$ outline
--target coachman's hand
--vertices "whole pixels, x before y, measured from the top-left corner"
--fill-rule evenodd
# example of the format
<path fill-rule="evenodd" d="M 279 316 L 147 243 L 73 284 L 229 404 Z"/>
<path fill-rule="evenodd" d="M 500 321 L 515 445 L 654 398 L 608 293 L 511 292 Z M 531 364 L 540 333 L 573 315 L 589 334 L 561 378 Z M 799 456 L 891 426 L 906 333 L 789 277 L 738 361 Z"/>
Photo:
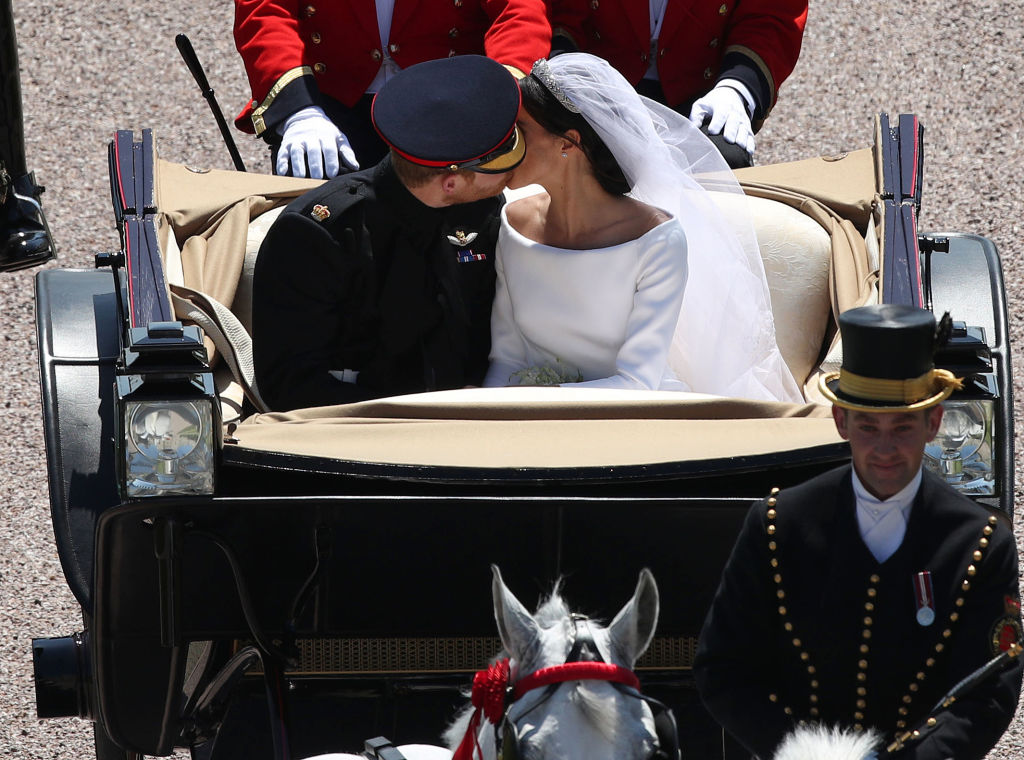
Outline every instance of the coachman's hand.
<path fill-rule="evenodd" d="M 313 106 L 302 109 L 289 117 L 284 123 L 282 130 L 282 142 L 276 157 L 276 170 L 279 175 L 307 176 L 306 168 L 308 164 L 308 176 L 315 179 L 331 178 L 339 173 L 342 161 L 348 170 L 357 170 L 359 166 L 354 152 L 346 136 L 326 116 L 321 107 Z"/>
<path fill-rule="evenodd" d="M 707 126 L 708 133 L 713 134 L 721 133 L 726 141 L 745 149 L 750 154 L 754 153 L 755 143 L 751 121 L 745 100 L 738 90 L 727 84 L 720 84 L 693 103 L 689 117 L 690 121 L 699 128 L 709 116 L 710 120 Z"/>

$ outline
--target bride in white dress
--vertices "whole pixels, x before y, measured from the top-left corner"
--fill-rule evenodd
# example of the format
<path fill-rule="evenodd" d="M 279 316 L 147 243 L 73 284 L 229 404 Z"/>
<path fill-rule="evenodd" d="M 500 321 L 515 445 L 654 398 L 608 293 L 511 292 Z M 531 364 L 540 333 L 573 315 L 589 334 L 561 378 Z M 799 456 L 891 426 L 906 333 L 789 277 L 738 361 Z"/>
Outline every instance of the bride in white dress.
<path fill-rule="evenodd" d="M 568 384 L 609 388 L 682 390 L 767 400 L 800 401 L 802 397 L 777 347 L 763 268 L 749 220 L 726 219 L 709 191 L 740 194 L 739 186 L 717 150 L 685 117 L 642 97 L 605 60 L 586 54 L 566 54 L 538 63 L 521 84 L 523 103 L 519 122 L 527 143 L 527 156 L 512 176 L 511 189 L 539 183 L 545 190 L 506 204 L 502 212 L 497 261 L 498 282 L 492 317 L 492 347 L 485 385 Z"/>

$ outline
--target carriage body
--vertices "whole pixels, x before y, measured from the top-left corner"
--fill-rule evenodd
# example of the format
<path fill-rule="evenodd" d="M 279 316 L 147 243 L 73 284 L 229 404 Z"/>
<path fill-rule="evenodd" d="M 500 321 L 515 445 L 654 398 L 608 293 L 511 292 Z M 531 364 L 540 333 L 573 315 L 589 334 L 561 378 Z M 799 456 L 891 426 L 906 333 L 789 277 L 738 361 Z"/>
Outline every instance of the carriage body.
<path fill-rule="evenodd" d="M 523 388 L 450 391 L 239 420 L 246 360 L 181 319 L 198 302 L 188 277 L 198 238 L 208 259 L 215 239 L 242 214 L 242 237 L 254 249 L 273 211 L 311 185 L 293 179 L 194 170 L 159 160 L 149 134 L 119 133 L 110 150 L 112 194 L 124 250 L 99 256 L 97 270 L 46 270 L 37 277 L 37 318 L 52 517 L 65 578 L 83 609 L 83 633 L 34 643 L 39 716 L 82 716 L 96 721 L 99 758 L 165 754 L 190 746 L 195 757 L 271 757 L 286 730 L 294 757 L 360 747 L 363 738 L 384 733 L 397 742 L 436 742 L 470 678 L 499 648 L 488 594 L 488 565 L 497 564 L 524 601 L 549 591 L 557 578 L 574 606 L 606 620 L 646 566 L 661 586 L 661 617 L 653 646 L 637 665 L 645 690 L 674 707 L 686 757 L 731 757 L 729 745 L 699 705 L 690 675 L 697 636 L 738 529 L 752 500 L 845 462 L 849 457 L 824 405 L 763 404 L 696 395 Z M 872 299 L 919 304 L 956 319 L 953 341 L 937 361 L 968 380 L 949 402 L 962 424 L 928 460 L 973 497 L 1012 513 L 1012 385 L 1001 267 L 993 242 L 967 233 L 918 234 L 922 131 L 914 118 L 877 119 L 874 146 L 848 155 L 741 172 L 748 194 L 765 200 L 764 236 L 782 238 L 778 217 L 794 212 L 816 225 L 818 307 L 809 307 L 803 277 L 803 244 L 793 243 L 796 259 L 766 260 L 784 355 L 812 395 L 815 375 L 837 365 L 834 312 Z M 173 451 L 147 449 L 147 414 L 177 423 Z M 227 305 L 245 323 L 243 282 Z"/>

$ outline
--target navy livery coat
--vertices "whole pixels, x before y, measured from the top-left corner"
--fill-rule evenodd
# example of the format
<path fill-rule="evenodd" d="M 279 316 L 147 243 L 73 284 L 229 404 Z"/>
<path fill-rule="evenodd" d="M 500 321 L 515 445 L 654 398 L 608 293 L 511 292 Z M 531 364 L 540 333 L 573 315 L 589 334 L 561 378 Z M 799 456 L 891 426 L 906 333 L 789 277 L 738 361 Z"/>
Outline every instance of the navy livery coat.
<path fill-rule="evenodd" d="M 704 703 L 715 718 L 752 753 L 767 759 L 798 720 L 876 728 L 888 744 L 897 733 L 925 724 L 933 707 L 956 683 L 1016 641 L 1020 633 L 1017 553 L 1009 521 L 964 497 L 926 470 L 914 502 L 902 545 L 886 562 L 878 563 L 859 535 L 850 467 L 846 465 L 753 505 L 729 560 L 702 632 L 695 663 L 696 680 Z M 942 712 L 896 757 L 931 760 L 983 758 L 1008 726 L 1016 706 L 1021 684 L 1021 663 L 1016 663 Z M 934 593 L 934 620 L 927 626 L 918 621 L 914 576 L 929 571 Z"/>
<path fill-rule="evenodd" d="M 386 157 L 377 167 L 336 178 L 291 202 L 271 227 L 261 247 L 253 276 L 253 352 L 257 385 L 265 402 L 275 411 L 358 401 L 377 397 L 481 384 L 486 369 L 490 343 L 489 320 L 494 291 L 494 254 L 502 196 L 443 208 L 429 208 L 408 192 Z M 343 382 L 332 374 L 344 372 L 353 382 Z"/>

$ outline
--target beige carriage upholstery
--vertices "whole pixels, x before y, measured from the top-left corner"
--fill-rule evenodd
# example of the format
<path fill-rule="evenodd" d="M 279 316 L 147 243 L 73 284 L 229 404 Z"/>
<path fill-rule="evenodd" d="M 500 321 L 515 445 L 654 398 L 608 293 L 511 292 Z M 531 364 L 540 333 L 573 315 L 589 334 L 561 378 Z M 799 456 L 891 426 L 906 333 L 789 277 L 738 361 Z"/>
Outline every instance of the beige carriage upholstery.
<path fill-rule="evenodd" d="M 870 300 L 873 271 L 864 235 L 869 235 L 871 194 L 864 192 L 866 170 L 870 186 L 871 151 L 861 151 L 843 166 L 836 160 L 801 167 L 798 171 L 781 164 L 784 181 L 791 171 L 795 188 L 801 175 L 811 174 L 822 186 L 819 198 L 811 197 L 774 179 L 780 167 L 749 170 L 742 177 L 747 194 L 742 212 L 752 219 L 764 262 L 780 349 L 797 382 L 803 383 L 809 400 L 818 400 L 812 392 L 824 353 L 831 345 L 834 332 L 833 313 Z M 193 185 L 211 182 L 210 177 L 193 176 L 182 166 L 161 161 L 160 171 L 173 189 L 158 198 L 163 217 L 160 236 L 172 298 L 178 317 L 198 322 L 207 333 L 209 350 L 224 357 L 217 379 L 224 403 L 225 420 L 238 419 L 244 389 L 260 408 L 258 389 L 252 388 L 251 331 L 252 271 L 262 239 L 286 203 L 319 182 L 277 177 L 260 178 L 265 187 L 253 195 L 252 174 L 246 181 L 237 173 L 209 171 L 219 188 L 199 204 Z M 847 191 L 840 177 L 853 177 L 861 192 Z M 843 210 L 844 217 L 826 201 Z"/>

